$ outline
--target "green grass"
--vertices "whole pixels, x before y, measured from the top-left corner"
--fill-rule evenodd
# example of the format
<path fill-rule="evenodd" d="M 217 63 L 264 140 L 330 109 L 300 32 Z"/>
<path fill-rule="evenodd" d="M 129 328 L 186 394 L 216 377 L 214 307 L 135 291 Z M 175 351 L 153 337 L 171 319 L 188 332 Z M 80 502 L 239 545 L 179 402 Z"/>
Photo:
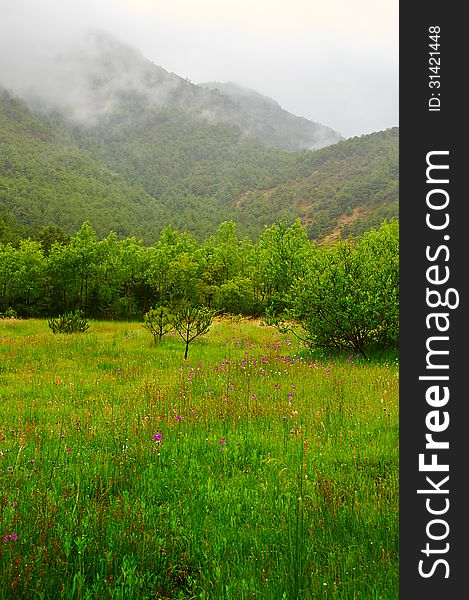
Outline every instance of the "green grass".
<path fill-rule="evenodd" d="M 183 361 L 184 343 L 170 333 L 157 346 L 139 323 L 92 322 L 86 334 L 53 335 L 44 320 L 6 321 L 0 322 L 0 474 L 1 480 L 0 599 L 193 599 L 234 600 L 252 599 L 293 600 L 299 599 L 394 600 L 398 597 L 398 374 L 397 361 L 381 359 L 375 362 L 347 356 L 309 359 L 297 341 L 253 322 L 219 322 L 190 346 L 188 361 Z"/>

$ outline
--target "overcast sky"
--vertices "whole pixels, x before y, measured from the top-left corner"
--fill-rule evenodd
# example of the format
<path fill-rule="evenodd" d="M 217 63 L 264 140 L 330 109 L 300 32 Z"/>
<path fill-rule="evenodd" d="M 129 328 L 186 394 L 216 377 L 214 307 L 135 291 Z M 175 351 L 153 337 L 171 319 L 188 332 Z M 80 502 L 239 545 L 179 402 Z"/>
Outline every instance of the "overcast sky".
<path fill-rule="evenodd" d="M 210 81 L 233 81 L 274 98 L 288 111 L 331 127 L 347 137 L 378 131 L 398 125 L 398 0 L 8 0 L 0 0 L 0 81 L 8 84 L 13 72 L 27 74 L 27 66 L 66 42 L 86 28 L 98 28 L 109 32 L 135 47 L 154 63 L 195 83 Z"/>

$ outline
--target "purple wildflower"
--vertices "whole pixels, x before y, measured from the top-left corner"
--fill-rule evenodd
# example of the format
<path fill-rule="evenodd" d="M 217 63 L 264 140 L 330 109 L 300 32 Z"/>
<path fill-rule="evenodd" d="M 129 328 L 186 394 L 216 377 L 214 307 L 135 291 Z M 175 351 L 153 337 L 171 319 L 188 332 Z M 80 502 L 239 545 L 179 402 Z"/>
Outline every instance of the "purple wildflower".
<path fill-rule="evenodd" d="M 154 440 L 159 441 L 161 441 L 163 438 L 163 434 L 159 433 L 157 433 L 153 435 Z"/>

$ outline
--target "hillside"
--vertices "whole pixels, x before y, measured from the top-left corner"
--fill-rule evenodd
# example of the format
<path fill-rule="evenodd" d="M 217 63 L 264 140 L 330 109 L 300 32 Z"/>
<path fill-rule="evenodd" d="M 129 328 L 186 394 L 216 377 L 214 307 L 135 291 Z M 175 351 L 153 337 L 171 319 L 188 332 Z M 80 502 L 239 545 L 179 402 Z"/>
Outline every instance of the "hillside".
<path fill-rule="evenodd" d="M 260 192 L 255 191 L 241 195 L 237 200 L 238 218 L 241 222 L 245 219 L 263 220 L 268 215 L 281 213 L 287 207 L 291 219 L 298 217 L 306 228 L 309 238 L 321 241 L 329 241 L 352 234 L 357 235 L 373 227 L 378 227 L 384 219 L 399 218 L 399 128 L 393 128 L 388 130 L 350 139 L 321 150 L 303 155 L 303 160 L 308 166 L 308 175 L 292 183 L 288 183 Z"/>
<path fill-rule="evenodd" d="M 294 151 L 323 147 L 343 139 L 338 133 L 326 126 L 291 114 L 279 106 L 274 100 L 235 85 L 217 84 L 217 89 L 212 89 L 210 84 L 197 85 L 149 61 L 135 49 L 102 31 L 91 31 L 83 38 L 71 44 L 67 51 L 62 51 L 56 60 L 42 66 L 38 74 L 19 92 L 33 106 L 48 114 L 53 108 L 71 120 L 83 125 L 95 125 L 107 118 L 114 119 L 129 107 L 129 100 L 134 111 L 152 112 L 167 111 L 184 114 L 194 120 L 200 120 L 207 124 L 221 124 L 237 126 L 245 135 L 258 139 L 267 145 L 281 150 Z"/>
<path fill-rule="evenodd" d="M 151 63 L 134 50 L 100 33 L 82 54 L 63 55 L 53 69 L 41 73 L 42 88 L 32 86 L 22 101 L 3 90 L 0 94 L 0 240 L 29 234 L 36 229 L 53 224 L 71 234 L 87 219 L 102 237 L 112 229 L 122 236 L 135 235 L 151 245 L 166 224 L 191 233 L 201 240 L 215 233 L 222 221 L 237 221 L 239 235 L 257 239 L 265 226 L 281 219 L 291 222 L 299 217 L 311 238 L 320 241 L 363 231 L 398 213 L 398 128 L 335 143 L 314 151 L 291 152 L 292 146 L 307 143 L 297 127 L 304 121 L 285 112 L 274 100 L 232 84 L 222 86 L 224 93 L 197 86 Z M 285 141 L 283 151 L 265 142 L 269 135 Z M 264 122 L 263 135 L 252 134 Z M 230 119 L 235 113 L 242 126 Z"/>
<path fill-rule="evenodd" d="M 86 220 L 91 221 L 100 235 L 105 235 L 112 229 L 124 237 L 138 232 L 149 240 L 156 239 L 160 230 L 153 225 L 169 218 L 164 209 L 140 187 L 131 185 L 121 176 L 112 172 L 76 148 L 66 136 L 35 115 L 19 100 L 0 88 L 0 227 L 11 229 L 19 234 L 28 234 L 33 227 L 55 224 L 71 234 Z"/>
<path fill-rule="evenodd" d="M 325 126 L 294 115 L 282 108 L 276 101 L 253 90 L 247 89 L 234 83 L 209 82 L 199 84 L 200 86 L 228 97 L 239 107 L 239 117 L 231 121 L 261 140 L 269 146 L 289 151 L 314 150 L 336 143 L 344 139 L 340 134 Z"/>

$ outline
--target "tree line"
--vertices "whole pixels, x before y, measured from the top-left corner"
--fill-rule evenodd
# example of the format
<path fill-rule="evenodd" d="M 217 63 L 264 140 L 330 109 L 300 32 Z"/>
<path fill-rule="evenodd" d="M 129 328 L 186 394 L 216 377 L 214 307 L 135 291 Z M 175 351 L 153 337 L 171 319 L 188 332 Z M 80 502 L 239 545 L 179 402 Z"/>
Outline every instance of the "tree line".
<path fill-rule="evenodd" d="M 292 226 L 280 221 L 265 229 L 257 242 L 238 236 L 235 222 L 228 221 L 221 224 L 216 234 L 200 242 L 191 234 L 165 227 L 155 245 L 147 246 L 134 237 L 120 239 L 114 231 L 101 240 L 91 225 L 85 222 L 73 237 L 39 241 L 24 238 L 16 247 L 9 243 L 0 243 L 0 314 L 27 317 L 51 317 L 78 310 L 86 318 L 140 320 L 154 307 L 174 308 L 183 304 L 208 308 L 215 313 L 262 317 L 303 337 L 308 344 L 318 346 L 351 347 L 363 353 L 369 345 L 397 346 L 398 326 L 398 276 L 399 250 L 397 221 L 384 221 L 380 228 L 329 246 L 321 246 L 310 241 L 298 219 Z"/>

